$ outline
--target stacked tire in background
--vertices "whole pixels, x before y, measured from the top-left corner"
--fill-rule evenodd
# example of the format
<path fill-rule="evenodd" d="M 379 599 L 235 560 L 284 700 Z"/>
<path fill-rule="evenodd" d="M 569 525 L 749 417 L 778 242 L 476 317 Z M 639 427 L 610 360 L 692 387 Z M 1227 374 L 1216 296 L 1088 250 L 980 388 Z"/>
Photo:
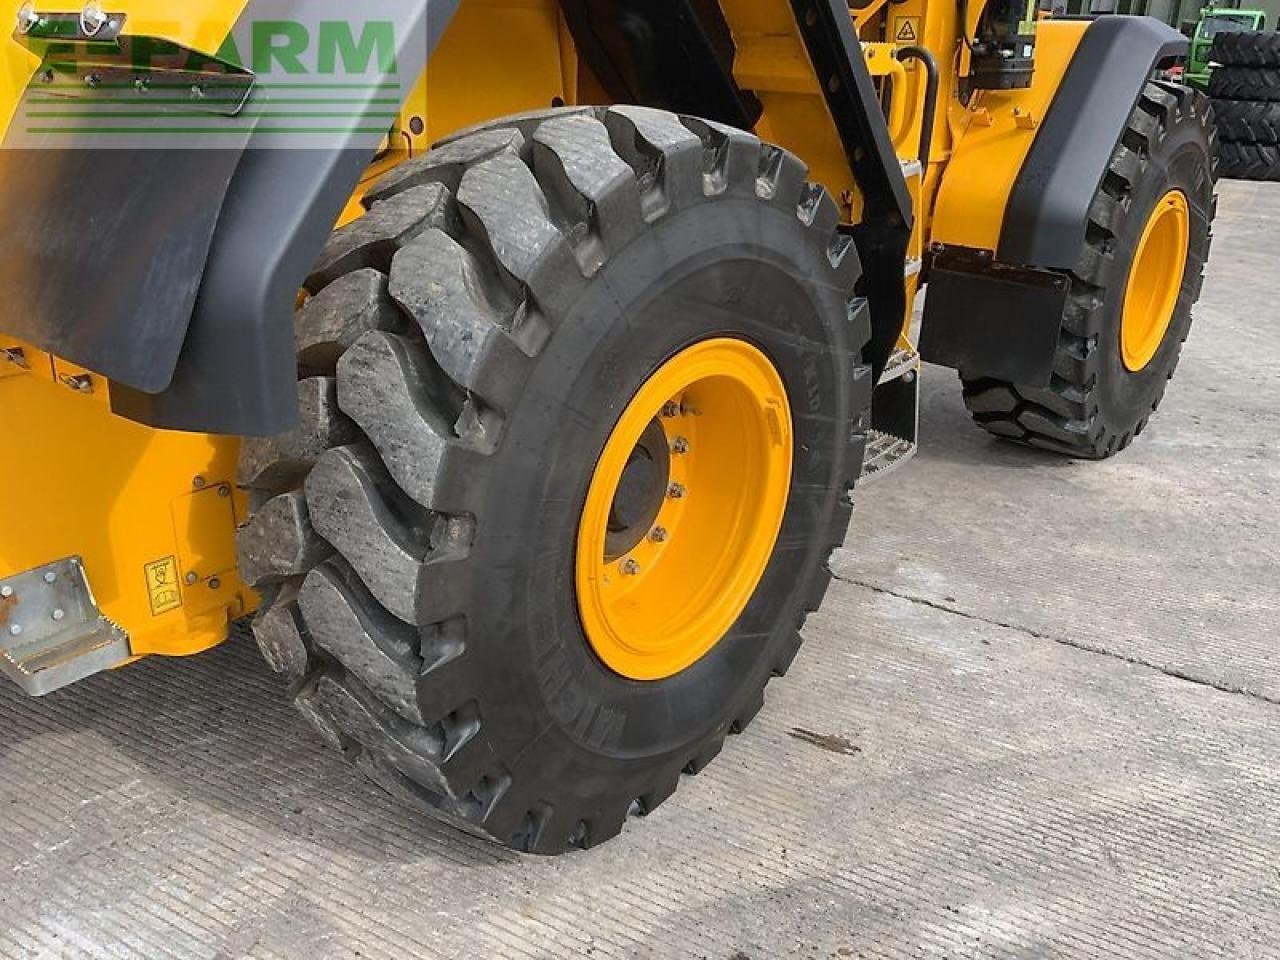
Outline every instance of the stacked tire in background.
<path fill-rule="evenodd" d="M 1280 181 L 1280 32 L 1221 32 L 1214 38 L 1209 57 L 1216 65 L 1211 72 L 1209 89 L 1219 134 L 1220 176 L 1237 179 Z"/>

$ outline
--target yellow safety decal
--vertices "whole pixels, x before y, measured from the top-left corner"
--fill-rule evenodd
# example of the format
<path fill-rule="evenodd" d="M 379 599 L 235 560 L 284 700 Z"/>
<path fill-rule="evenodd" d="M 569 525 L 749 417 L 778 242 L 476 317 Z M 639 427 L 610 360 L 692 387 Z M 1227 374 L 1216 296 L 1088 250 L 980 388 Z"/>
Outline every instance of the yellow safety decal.
<path fill-rule="evenodd" d="M 896 16 L 894 20 L 894 32 L 893 39 L 895 43 L 916 43 L 920 40 L 921 28 L 921 16 Z"/>
<path fill-rule="evenodd" d="M 145 572 L 152 616 L 157 616 L 179 608 L 182 604 L 176 559 L 172 556 L 145 565 Z"/>

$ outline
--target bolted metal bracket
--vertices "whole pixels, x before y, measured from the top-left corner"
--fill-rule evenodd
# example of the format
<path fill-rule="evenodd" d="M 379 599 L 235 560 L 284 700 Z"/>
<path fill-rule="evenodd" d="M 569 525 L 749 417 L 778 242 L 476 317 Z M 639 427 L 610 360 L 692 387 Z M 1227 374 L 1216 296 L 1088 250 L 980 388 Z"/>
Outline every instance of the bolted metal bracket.
<path fill-rule="evenodd" d="M 204 113 L 229 117 L 240 114 L 256 82 L 252 72 L 215 56 L 204 54 L 163 38 L 122 33 L 128 15 L 103 11 L 96 2 L 90 2 L 78 13 L 47 13 L 34 10 L 29 3 L 20 10 L 13 39 L 43 59 L 28 92 L 36 94 L 37 105 L 60 99 L 83 100 L 97 106 L 133 105 L 161 113 Z"/>
<path fill-rule="evenodd" d="M 0 578 L 0 670 L 31 696 L 42 696 L 78 680 L 129 661 L 131 655 L 128 634 L 101 614 L 93 595 L 80 557 L 71 557 L 12 577 Z"/>
<path fill-rule="evenodd" d="M 120 12 L 104 12 L 99 4 L 91 1 L 79 12 L 43 12 L 36 10 L 31 3 L 25 4 L 19 9 L 15 36 L 34 42 L 65 42 L 90 41 L 103 42 L 114 41 L 120 36 L 128 15 Z"/>

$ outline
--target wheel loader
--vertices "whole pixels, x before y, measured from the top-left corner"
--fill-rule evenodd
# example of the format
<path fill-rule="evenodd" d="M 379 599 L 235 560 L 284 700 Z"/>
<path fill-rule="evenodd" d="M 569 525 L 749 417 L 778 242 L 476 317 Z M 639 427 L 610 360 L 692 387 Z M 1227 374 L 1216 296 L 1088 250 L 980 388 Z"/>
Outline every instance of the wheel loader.
<path fill-rule="evenodd" d="M 1146 427 L 1176 367 L 1208 255 L 1214 204 L 1214 127 L 1202 94 L 1154 79 L 1186 55 L 1184 37 L 1142 17 L 1054 18 L 1019 0 L 380 0 L 358 5 L 330 0 L 104 0 L 73 10 L 40 1 L 20 5 L 0 63 L 0 412 L 6 444 L 0 479 L 0 669 L 34 696 L 147 657 L 197 655 L 245 623 L 316 734 L 396 796 L 503 844 L 538 854 L 595 846 L 659 805 L 754 718 L 770 679 L 786 673 L 831 579 L 827 558 L 846 538 L 855 483 L 887 475 L 915 453 L 921 361 L 955 369 L 975 422 L 996 437 L 1086 460 L 1117 455 Z"/>

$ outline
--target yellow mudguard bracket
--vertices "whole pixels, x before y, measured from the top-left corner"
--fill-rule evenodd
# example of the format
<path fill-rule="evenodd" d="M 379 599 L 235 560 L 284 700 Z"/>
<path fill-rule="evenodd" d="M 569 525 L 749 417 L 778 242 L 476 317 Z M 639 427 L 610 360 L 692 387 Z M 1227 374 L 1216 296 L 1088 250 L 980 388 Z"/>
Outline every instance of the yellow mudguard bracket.
<path fill-rule="evenodd" d="M 192 654 L 214 646 L 226 637 L 231 620 L 250 611 L 256 600 L 237 575 L 234 536 L 237 519 L 246 512 L 234 482 L 238 443 L 236 439 L 153 430 L 114 416 L 109 407 L 109 385 L 100 377 L 0 335 L 0 405 L 5 419 L 6 468 L 0 472 L 0 501 L 4 506 L 4 534 L 0 539 L 0 582 L 77 557 L 101 614 L 127 635 L 130 656 Z"/>
<path fill-rule="evenodd" d="M 968 109 L 954 111 L 951 120 L 959 131 L 936 202 L 932 224 L 931 242 L 994 251 L 998 246 L 1009 197 L 1038 132 L 1089 23 L 1085 21 L 1046 21 L 1037 26 L 1036 69 L 1030 89 L 980 91 L 971 99 Z"/>

